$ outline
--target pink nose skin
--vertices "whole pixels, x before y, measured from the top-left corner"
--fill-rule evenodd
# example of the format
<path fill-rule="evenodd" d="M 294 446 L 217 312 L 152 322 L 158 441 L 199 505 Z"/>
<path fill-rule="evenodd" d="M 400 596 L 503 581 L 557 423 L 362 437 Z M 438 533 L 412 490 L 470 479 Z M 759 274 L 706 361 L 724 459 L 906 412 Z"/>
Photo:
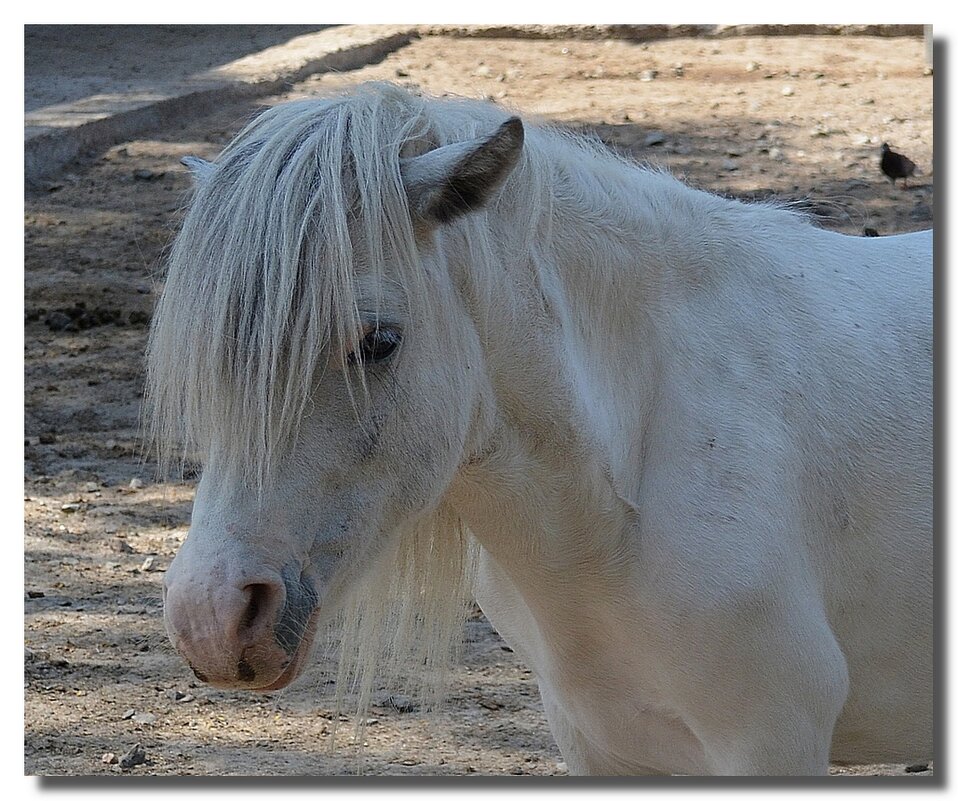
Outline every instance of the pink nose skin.
<path fill-rule="evenodd" d="M 165 622 L 171 641 L 200 679 L 218 687 L 256 689 L 272 685 L 289 665 L 293 657 L 277 641 L 276 624 L 286 601 L 286 588 L 279 574 L 261 577 L 254 581 L 243 579 L 230 581 L 222 575 L 223 571 L 213 570 L 202 575 L 183 575 L 171 570 L 164 588 Z"/>

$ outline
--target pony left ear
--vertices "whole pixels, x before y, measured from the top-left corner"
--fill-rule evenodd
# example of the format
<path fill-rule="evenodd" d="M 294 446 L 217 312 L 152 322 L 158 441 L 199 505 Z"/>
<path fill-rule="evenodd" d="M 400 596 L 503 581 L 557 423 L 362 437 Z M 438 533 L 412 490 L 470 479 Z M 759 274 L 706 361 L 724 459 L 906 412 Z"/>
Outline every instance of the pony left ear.
<path fill-rule="evenodd" d="M 420 156 L 401 159 L 401 173 L 414 221 L 435 225 L 449 222 L 484 205 L 509 174 L 517 162 L 524 140 L 523 124 L 518 117 L 511 117 L 489 136 L 439 147 Z"/>
<path fill-rule="evenodd" d="M 198 183 L 205 181 L 211 173 L 214 167 L 212 163 L 196 156 L 186 156 L 181 159 L 181 163 L 188 168 L 191 173 L 194 180 Z"/>

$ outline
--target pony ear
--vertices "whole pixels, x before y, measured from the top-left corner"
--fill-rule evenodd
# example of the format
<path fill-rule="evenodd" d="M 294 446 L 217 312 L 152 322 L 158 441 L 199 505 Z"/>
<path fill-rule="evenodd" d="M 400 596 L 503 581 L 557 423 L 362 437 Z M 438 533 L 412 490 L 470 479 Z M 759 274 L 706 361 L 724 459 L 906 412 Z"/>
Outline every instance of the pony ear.
<path fill-rule="evenodd" d="M 195 182 L 200 183 L 206 180 L 212 172 L 214 165 L 210 162 L 196 156 L 186 156 L 181 159 L 181 163 L 189 169 Z"/>
<path fill-rule="evenodd" d="M 484 205 L 509 174 L 517 162 L 524 140 L 523 124 L 518 117 L 511 117 L 489 136 L 439 147 L 422 155 L 401 159 L 401 173 L 414 221 L 432 225 L 443 224 Z"/>

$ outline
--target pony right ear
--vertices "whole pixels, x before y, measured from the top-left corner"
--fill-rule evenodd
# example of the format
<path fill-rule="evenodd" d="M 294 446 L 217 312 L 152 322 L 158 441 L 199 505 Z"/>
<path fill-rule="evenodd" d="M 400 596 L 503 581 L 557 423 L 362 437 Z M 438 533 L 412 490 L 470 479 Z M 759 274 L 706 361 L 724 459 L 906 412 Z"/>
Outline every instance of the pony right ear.
<path fill-rule="evenodd" d="M 401 160 L 401 173 L 414 221 L 431 225 L 447 223 L 460 216 L 483 206 L 502 183 L 517 163 L 524 141 L 524 126 L 518 117 L 511 117 L 489 136 L 443 146 L 421 155 Z"/>
<path fill-rule="evenodd" d="M 212 172 L 214 165 L 210 162 L 196 156 L 186 156 L 181 159 L 181 163 L 189 169 L 195 182 L 200 183 L 206 180 Z"/>

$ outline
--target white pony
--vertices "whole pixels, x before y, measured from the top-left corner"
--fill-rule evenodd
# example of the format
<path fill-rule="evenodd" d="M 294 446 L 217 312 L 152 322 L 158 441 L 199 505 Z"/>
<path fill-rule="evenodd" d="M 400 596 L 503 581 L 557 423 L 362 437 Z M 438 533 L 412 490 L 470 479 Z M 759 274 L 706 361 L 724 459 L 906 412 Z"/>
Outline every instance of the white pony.
<path fill-rule="evenodd" d="M 824 774 L 830 761 L 857 763 L 932 758 L 932 233 L 861 239 L 820 230 L 795 213 L 698 192 L 559 130 L 525 124 L 491 104 L 422 98 L 388 85 L 371 85 L 339 97 L 278 105 L 251 123 L 212 164 L 192 159 L 197 189 L 173 251 L 149 346 L 149 394 L 157 439 L 198 454 L 204 464 L 189 535 L 165 577 L 165 617 L 171 639 L 198 676 L 218 686 L 265 691 L 284 687 L 301 673 L 321 621 L 347 608 L 358 662 L 374 659 L 373 635 L 384 635 L 388 666 L 402 667 L 401 648 L 411 642 L 413 673 L 440 665 L 469 589 L 476 554 L 475 596 L 491 622 L 535 673 L 553 734 L 573 774 Z"/>

